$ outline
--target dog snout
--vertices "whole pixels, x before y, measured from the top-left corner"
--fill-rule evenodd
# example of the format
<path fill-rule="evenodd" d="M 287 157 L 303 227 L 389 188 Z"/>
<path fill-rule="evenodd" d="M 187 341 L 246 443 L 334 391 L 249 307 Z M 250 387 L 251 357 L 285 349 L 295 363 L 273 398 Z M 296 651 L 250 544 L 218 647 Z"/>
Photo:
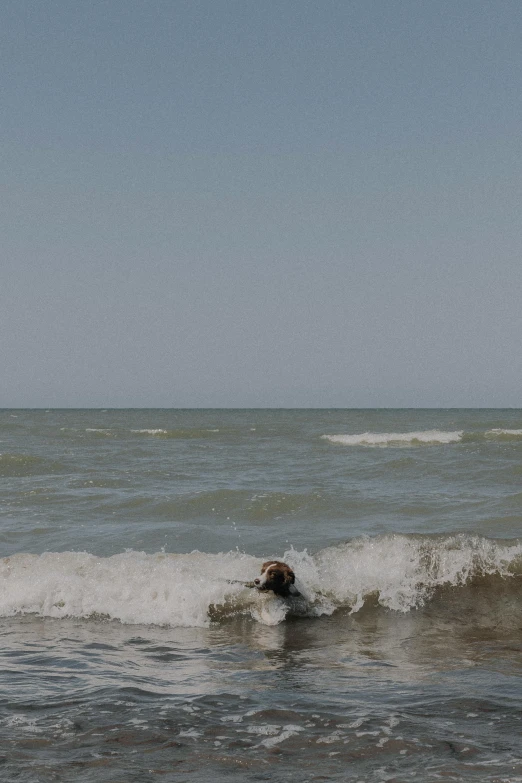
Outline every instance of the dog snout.
<path fill-rule="evenodd" d="M 260 583 L 260 579 L 258 578 L 256 578 L 253 580 L 255 585 L 258 586 Z"/>

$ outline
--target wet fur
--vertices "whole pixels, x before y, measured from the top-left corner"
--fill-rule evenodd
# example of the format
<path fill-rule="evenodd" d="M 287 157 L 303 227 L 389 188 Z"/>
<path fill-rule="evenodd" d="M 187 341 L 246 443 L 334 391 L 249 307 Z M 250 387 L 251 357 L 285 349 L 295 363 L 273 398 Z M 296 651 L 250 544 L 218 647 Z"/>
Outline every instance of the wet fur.
<path fill-rule="evenodd" d="M 281 561 L 269 560 L 262 564 L 260 577 L 254 580 L 254 586 L 261 592 L 271 591 L 276 595 L 285 598 L 292 596 L 299 596 L 300 594 L 294 585 L 295 581 L 295 575 L 292 569 L 285 563 Z"/>

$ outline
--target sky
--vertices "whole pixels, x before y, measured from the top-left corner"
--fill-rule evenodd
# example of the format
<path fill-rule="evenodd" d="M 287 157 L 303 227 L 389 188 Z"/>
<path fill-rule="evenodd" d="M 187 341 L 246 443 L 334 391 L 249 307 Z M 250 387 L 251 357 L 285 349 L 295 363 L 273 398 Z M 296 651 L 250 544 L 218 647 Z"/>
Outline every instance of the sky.
<path fill-rule="evenodd" d="M 0 5 L 1 122 L 0 407 L 522 407 L 522 3 L 518 0 L 121 0 L 5 0 Z"/>

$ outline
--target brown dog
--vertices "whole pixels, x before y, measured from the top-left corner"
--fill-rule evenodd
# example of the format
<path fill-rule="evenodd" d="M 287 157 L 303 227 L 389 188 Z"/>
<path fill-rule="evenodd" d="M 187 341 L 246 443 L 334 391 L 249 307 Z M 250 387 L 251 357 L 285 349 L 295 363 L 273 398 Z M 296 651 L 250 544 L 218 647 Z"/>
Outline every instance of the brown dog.
<path fill-rule="evenodd" d="M 295 581 L 295 575 L 292 569 L 286 564 L 280 561 L 267 561 L 262 565 L 260 578 L 254 579 L 254 585 L 258 590 L 263 592 L 272 590 L 276 595 L 283 597 L 296 596 L 301 595 L 294 585 Z"/>

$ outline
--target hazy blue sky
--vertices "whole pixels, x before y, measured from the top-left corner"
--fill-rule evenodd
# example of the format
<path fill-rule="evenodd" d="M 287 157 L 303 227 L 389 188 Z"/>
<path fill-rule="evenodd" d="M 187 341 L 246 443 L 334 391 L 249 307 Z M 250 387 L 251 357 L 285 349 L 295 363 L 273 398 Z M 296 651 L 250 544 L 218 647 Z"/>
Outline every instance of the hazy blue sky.
<path fill-rule="evenodd" d="M 0 304 L 0 406 L 522 406 L 522 4 L 519 0 L 182 0 L 5 0 L 0 4 L 2 199 L 2 246 Z"/>

